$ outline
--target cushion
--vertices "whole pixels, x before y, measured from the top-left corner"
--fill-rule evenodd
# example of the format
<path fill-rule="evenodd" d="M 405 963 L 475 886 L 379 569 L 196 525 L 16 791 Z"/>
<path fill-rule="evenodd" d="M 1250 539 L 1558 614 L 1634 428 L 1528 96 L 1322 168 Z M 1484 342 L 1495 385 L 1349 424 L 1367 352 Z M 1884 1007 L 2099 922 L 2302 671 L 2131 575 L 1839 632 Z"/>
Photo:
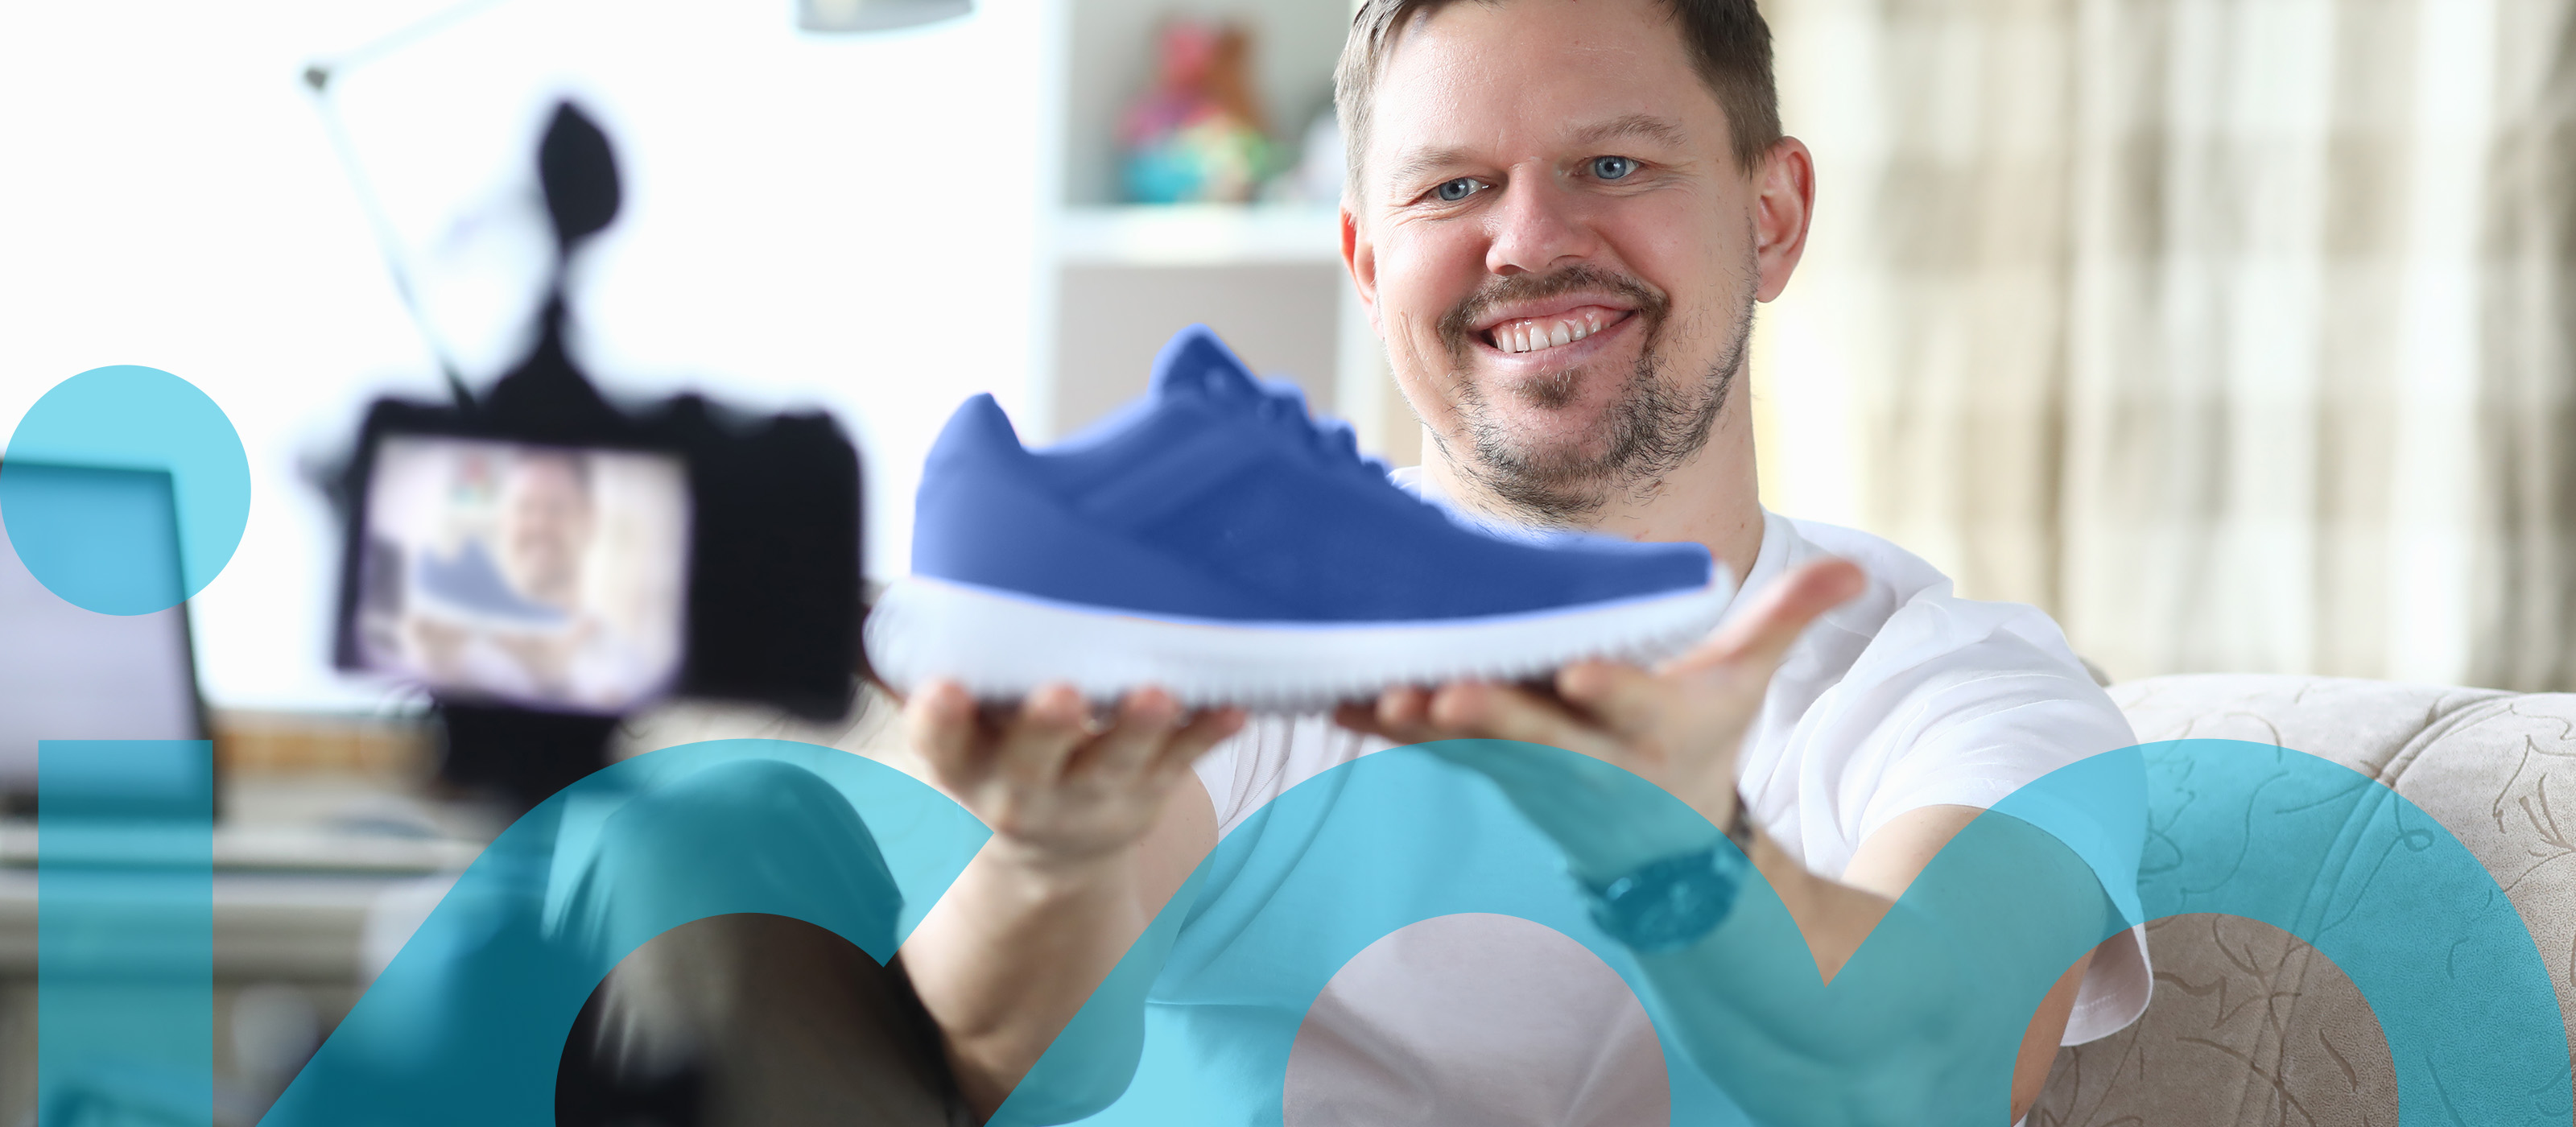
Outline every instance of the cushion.
<path fill-rule="evenodd" d="M 2332 678 L 2231 674 L 2170 676 L 2120 684 L 2109 689 L 2144 741 L 2213 737 L 2266 743 L 2317 755 L 2378 779 L 2436 818 L 2485 864 L 2528 925 L 2558 995 L 2562 1017 L 2576 1024 L 2576 695 L 2513 693 Z M 2187 914 L 2148 924 L 2156 995 L 2141 1021 L 2111 1037 L 2061 1051 L 2047 1088 L 2027 1122 L 2034 1127 L 2152 1123 L 2235 1124 L 2396 1124 L 2396 1079 L 2379 1023 L 2345 974 L 2303 942 L 2265 924 L 2234 917 Z"/>

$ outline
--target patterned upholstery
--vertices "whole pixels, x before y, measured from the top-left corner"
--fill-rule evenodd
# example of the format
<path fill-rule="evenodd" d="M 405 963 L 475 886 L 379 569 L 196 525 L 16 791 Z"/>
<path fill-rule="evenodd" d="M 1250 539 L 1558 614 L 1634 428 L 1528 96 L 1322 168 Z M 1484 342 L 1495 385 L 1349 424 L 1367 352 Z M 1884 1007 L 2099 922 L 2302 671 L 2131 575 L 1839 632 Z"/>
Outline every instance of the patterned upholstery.
<path fill-rule="evenodd" d="M 2142 740 L 2225 738 L 2270 743 L 2324 757 L 2379 779 L 2438 819 L 2488 866 L 2532 932 L 2567 1019 L 2576 1026 L 2576 695 L 2511 693 L 2327 678 L 2239 675 L 2157 677 L 2111 688 Z M 2157 1124 L 2230 1125 L 2397 1124 L 2397 1084 L 2379 1023 L 2344 973 L 2307 945 L 2268 925 L 2233 917 L 2191 915 L 2149 924 L 2156 996 L 2143 1019 L 2118 1035 L 2062 1051 L 2028 1127 L 2104 1127 Z"/>

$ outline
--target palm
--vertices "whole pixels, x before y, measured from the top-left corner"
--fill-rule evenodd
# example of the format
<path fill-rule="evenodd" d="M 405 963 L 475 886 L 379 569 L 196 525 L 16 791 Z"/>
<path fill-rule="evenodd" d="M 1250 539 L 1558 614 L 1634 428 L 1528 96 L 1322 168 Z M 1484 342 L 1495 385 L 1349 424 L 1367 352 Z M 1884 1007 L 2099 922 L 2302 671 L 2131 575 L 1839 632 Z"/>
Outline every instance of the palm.
<path fill-rule="evenodd" d="M 1392 689 L 1371 706 L 1346 706 L 1337 717 L 1345 725 L 1407 743 L 1468 739 L 1513 743 L 1438 744 L 1433 752 L 1494 779 L 1535 824 L 1563 846 L 1578 868 L 1617 873 L 1654 858 L 1706 845 L 1734 814 L 1736 750 L 1761 708 L 1771 673 L 1794 640 L 1818 615 L 1858 593 L 1863 579 L 1847 561 L 1823 559 L 1786 575 L 1698 648 L 1652 671 L 1618 663 L 1582 662 L 1559 671 L 1550 693 L 1473 681 L 1429 689 Z M 1681 801 L 1677 805 L 1644 801 L 1638 778 Z"/>
<path fill-rule="evenodd" d="M 1015 709 L 979 711 L 961 687 L 945 682 L 925 686 L 905 708 L 914 750 L 928 766 L 934 782 L 1011 845 L 1058 864 L 1086 861 L 1132 844 L 1146 835 L 1194 758 L 1241 725 L 1242 713 L 1232 709 L 1185 714 L 1167 693 L 1151 688 L 1131 692 L 1109 716 L 1094 719 L 1087 704 L 1067 685 L 1041 688 Z"/>

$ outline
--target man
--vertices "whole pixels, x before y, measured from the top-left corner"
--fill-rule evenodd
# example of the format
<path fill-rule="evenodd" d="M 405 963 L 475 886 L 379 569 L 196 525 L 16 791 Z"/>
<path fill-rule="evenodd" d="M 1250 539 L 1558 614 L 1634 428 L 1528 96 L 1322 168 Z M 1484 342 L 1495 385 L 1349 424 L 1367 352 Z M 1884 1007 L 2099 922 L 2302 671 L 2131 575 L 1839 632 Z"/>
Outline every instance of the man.
<path fill-rule="evenodd" d="M 433 680 L 446 686 L 542 705 L 620 708 L 651 687 L 657 673 L 644 653 L 602 619 L 584 588 L 585 572 L 600 523 L 591 456 L 575 449 L 529 448 L 514 453 L 500 488 L 499 519 L 492 538 L 497 557 L 485 555 L 481 538 L 467 540 L 453 561 L 433 561 L 423 570 L 449 591 L 433 587 L 406 625 Z"/>
<path fill-rule="evenodd" d="M 1562 670 L 1550 693 L 1474 682 L 1394 691 L 1335 717 L 1244 723 L 1232 712 L 1186 716 L 1160 691 L 1131 693 L 1111 716 L 1092 717 L 1069 687 L 1037 691 L 1012 715 L 983 716 L 956 685 L 926 685 L 906 705 L 912 743 L 936 779 L 996 834 L 906 943 L 902 960 L 943 1039 L 961 1093 L 979 1116 L 1000 1106 L 1219 838 L 1295 783 L 1390 744 L 1484 736 L 1562 747 L 1633 772 L 1689 803 L 1712 826 L 1750 823 L 1752 860 L 1796 919 L 1826 977 L 1841 968 L 1935 853 L 1989 804 L 2060 765 L 2132 742 L 2125 722 L 2036 610 L 1953 599 L 1938 572 L 1875 537 L 1772 517 L 1759 508 L 1742 374 L 1753 304 L 1782 292 L 1805 245 L 1815 178 L 1807 149 L 1778 132 L 1766 30 L 1751 0 L 1369 0 L 1357 17 L 1336 85 L 1351 167 L 1342 219 L 1343 258 L 1428 440 L 1425 466 L 1406 485 L 1488 521 L 1703 544 L 1746 588 L 1727 625 L 1695 651 L 1655 671 L 1592 662 Z M 1289 1067 L 1288 1123 L 1658 1123 L 1668 1058 L 1621 981 L 1554 933 L 1487 916 L 1425 920 L 1356 957 L 1309 1010 Z M 2057 975 L 2013 1054 L 2012 1116 L 2027 1111 L 2061 1042 L 2100 1036 L 2135 1018 L 2147 996 L 2142 944 L 2125 932 Z M 1680 831 L 1638 840 L 1552 806 L 1565 781 L 1484 767 L 1560 846 L 1577 877 L 1604 882 L 1707 844 Z M 1654 988 L 1671 1006 L 1746 1028 L 1742 1065 L 1804 1036 L 1795 1017 L 1755 1020 L 1738 1011 L 1721 922 L 1687 955 L 1649 960 Z M 2016 926 L 2090 926 L 2123 879 L 2117 860 L 2065 887 L 2033 885 Z"/>
<path fill-rule="evenodd" d="M 1294 874 L 1308 841 L 1255 814 L 1299 784 L 1390 746 L 1466 736 L 1505 740 L 1451 760 L 1487 775 L 1595 896 L 1747 854 L 1801 932 L 1820 976 L 1837 977 L 1875 930 L 1927 953 L 1912 976 L 1835 1005 L 1782 1007 L 1778 983 L 1807 969 L 1775 963 L 1705 883 L 1662 886 L 1688 927 L 1616 931 L 1680 1043 L 1662 1038 L 1628 981 L 1563 933 L 1495 914 L 1435 915 L 1366 945 L 1304 1006 L 1282 1091 L 1212 1043 L 1184 1077 L 1228 1076 L 1280 1096 L 1287 1124 L 1651 1124 L 1676 1121 L 1674 1069 L 1697 1069 L 1764 1122 L 1922 1122 L 1933 1094 L 2018 1117 L 2030 1106 L 2060 1042 L 2100 1036 L 2135 1018 L 2147 996 L 2142 944 L 2128 931 L 2084 955 L 2133 884 L 2140 826 L 2111 809 L 2014 839 L 2011 818 L 1978 827 L 2019 843 L 2011 884 L 1985 887 L 1980 932 L 1893 902 L 1980 811 L 2063 765 L 2133 742 L 2126 723 L 2038 611 L 1952 598 L 1937 571 L 1879 539 L 1762 512 L 1741 380 L 1752 303 L 1780 293 L 1802 252 L 1814 188 L 1807 150 L 1777 132 L 1766 31 L 1750 0 L 1369 0 L 1357 17 L 1337 83 L 1351 166 L 1342 225 L 1345 262 L 1430 441 L 1412 489 L 1486 521 L 1701 543 L 1744 584 L 1728 622 L 1694 651 L 1656 670 L 1584 662 L 1541 689 L 1473 683 L 1402 689 L 1328 717 L 1246 719 L 1232 709 L 1189 715 L 1152 688 L 1095 717 L 1068 685 L 989 712 L 955 684 L 923 684 L 905 704 L 907 738 L 927 774 L 994 831 L 884 971 L 813 929 L 774 917 L 703 919 L 644 946 L 594 1001 L 595 1061 L 635 1062 L 709 1053 L 719 1119 L 757 1123 L 981 1120 L 1011 1099 L 1022 1121 L 1064 1121 L 1155 1092 L 1130 1092 L 1134 1034 L 1160 1010 L 1243 1008 L 1163 956 L 1153 994 L 1109 972 L 1133 951 L 1223 960 L 1254 919 L 1305 927 L 1337 906 L 1287 905 L 1241 867 L 1199 880 L 1179 930 L 1147 928 L 1219 842 Z M 1965 1047 L 1946 1021 L 2015 979 L 2054 984 L 2028 1017 L 2006 1011 Z M 1465 839 L 1376 859 L 1437 885 L 1475 859 Z M 611 821 L 604 840 L 702 858 L 744 847 Z M 2009 936 L 2074 937 L 2048 965 L 1972 966 Z M 2008 1094 L 1940 1084 L 1981 1056 L 2014 1063 Z M 1072 1066 L 1023 1083 L 1081 1013 Z M 945 1071 L 902 1059 L 916 1025 L 933 1029 Z M 1688 804 L 1634 802 L 1631 773 Z M 747 1010 L 754 998 L 785 999 L 785 1015 Z M 1130 1105 L 1124 1122 L 1171 1122 Z M 1421 813 L 1458 797 L 1421 793 Z"/>
<path fill-rule="evenodd" d="M 434 680 L 449 686 L 467 686 L 525 700 L 567 702 L 575 698 L 571 675 L 575 652 L 598 630 L 581 597 L 582 571 L 596 525 L 589 466 L 580 452 L 560 450 L 525 450 L 510 458 L 499 494 L 499 518 L 491 540 L 498 552 L 487 554 L 482 536 L 468 536 L 449 560 L 430 558 L 422 566 L 423 611 L 413 613 L 407 626 Z M 487 463 L 469 460 L 459 467 L 466 473 L 488 473 Z"/>
<path fill-rule="evenodd" d="M 504 494 L 500 536 L 504 565 L 515 587 L 530 600 L 560 611 L 564 624 L 548 630 L 493 633 L 491 641 L 512 656 L 527 680 L 526 694 L 542 700 L 614 708 L 633 692 L 630 648 L 612 638 L 582 592 L 583 572 L 598 526 L 591 465 L 585 452 L 570 450 L 524 450 L 515 458 Z"/>
<path fill-rule="evenodd" d="M 583 606 L 581 590 L 582 571 L 597 525 L 590 464 L 580 451 L 528 449 L 517 453 L 503 495 L 502 547 L 505 566 L 516 587 L 529 598 L 572 615 Z"/>

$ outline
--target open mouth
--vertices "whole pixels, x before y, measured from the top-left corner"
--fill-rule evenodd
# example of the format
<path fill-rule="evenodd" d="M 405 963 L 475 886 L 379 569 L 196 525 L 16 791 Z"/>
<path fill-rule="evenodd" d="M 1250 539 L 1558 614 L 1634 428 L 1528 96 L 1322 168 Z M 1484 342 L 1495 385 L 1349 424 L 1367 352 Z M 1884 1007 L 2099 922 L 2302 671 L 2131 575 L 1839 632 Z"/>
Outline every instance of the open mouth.
<path fill-rule="evenodd" d="M 1507 319 L 1485 329 L 1480 335 L 1488 345 L 1505 354 L 1524 355 L 1565 347 L 1617 326 L 1633 316 L 1635 310 L 1596 305 L 1585 305 L 1544 316 Z"/>

